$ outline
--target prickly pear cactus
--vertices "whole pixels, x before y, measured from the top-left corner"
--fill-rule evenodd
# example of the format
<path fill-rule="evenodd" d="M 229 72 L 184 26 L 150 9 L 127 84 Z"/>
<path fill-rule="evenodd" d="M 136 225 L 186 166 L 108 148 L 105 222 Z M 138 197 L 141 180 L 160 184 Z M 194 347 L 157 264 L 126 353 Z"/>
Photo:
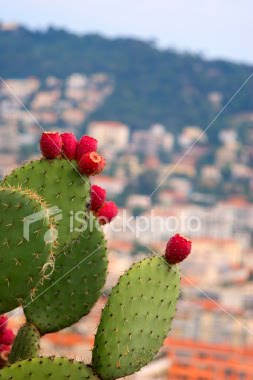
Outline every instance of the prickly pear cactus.
<path fill-rule="evenodd" d="M 31 324 L 27 323 L 20 328 L 13 345 L 9 357 L 9 363 L 11 364 L 23 360 L 35 357 L 39 355 L 40 345 L 40 334 L 36 327 Z"/>
<path fill-rule="evenodd" d="M 107 303 L 103 311 L 101 321 L 96 335 L 92 361 L 93 368 L 102 380 L 111 380 L 129 375 L 137 371 L 151 361 L 161 347 L 168 332 L 175 313 L 177 300 L 179 296 L 180 278 L 177 266 L 169 266 L 162 257 L 154 257 L 145 259 L 139 263 L 133 265 L 132 268 L 121 277 L 119 282 L 113 289 L 110 295 Z"/>
<path fill-rule="evenodd" d="M 51 242 L 55 225 L 53 219 L 48 216 L 47 209 L 47 205 L 37 194 L 30 191 L 24 191 L 20 189 L 2 187 L 0 190 L 0 292 L 0 313 L 7 312 L 23 304 L 24 302 L 29 303 L 34 295 L 39 281 L 43 279 L 44 274 L 43 270 L 53 256 L 55 244 Z M 39 215 L 41 219 L 32 224 L 32 221 Z"/>
<path fill-rule="evenodd" d="M 90 185 L 88 177 L 79 174 L 75 161 L 70 162 L 62 159 L 52 160 L 43 159 L 30 162 L 16 169 L 4 179 L 4 184 L 16 187 L 20 186 L 25 189 L 31 189 L 42 197 L 51 209 L 57 223 L 59 252 L 65 247 L 77 238 L 83 225 L 83 222 L 87 216 L 87 211 L 86 207 L 90 200 Z"/>
<path fill-rule="evenodd" d="M 88 313 L 98 298 L 106 279 L 107 265 L 106 244 L 101 225 L 109 222 L 117 215 L 117 206 L 112 202 L 106 200 L 106 190 L 95 186 L 91 192 L 88 175 L 95 175 L 103 170 L 106 160 L 96 152 L 97 141 L 85 135 L 78 143 L 74 134 L 43 133 L 40 145 L 44 159 L 28 163 L 15 170 L 5 179 L 0 188 L 0 313 L 6 312 L 22 305 L 28 322 L 19 330 L 9 356 L 9 363 L 14 363 L 0 371 L 0 380 L 46 380 L 50 379 L 59 380 L 72 379 L 111 380 L 133 374 L 147 364 L 158 352 L 169 330 L 175 311 L 180 289 L 180 275 L 176 264 L 186 258 L 191 250 L 191 242 L 178 234 L 171 238 L 167 245 L 164 257 L 151 257 L 133 265 L 120 279 L 118 283 L 113 289 L 104 308 L 95 339 L 91 366 L 60 358 L 38 358 L 41 335 L 60 330 L 71 325 Z M 14 334 L 11 338 L 5 332 L 5 339 L 9 346 L 13 343 Z M 93 193 L 96 188 L 103 197 Z M 76 151 L 81 152 L 82 157 L 77 158 Z M 72 162 L 62 158 L 74 158 Z"/>
<path fill-rule="evenodd" d="M 107 271 L 107 265 L 106 244 L 102 230 L 96 222 L 96 218 L 90 212 L 89 221 L 89 227 L 79 236 L 79 240 L 71 247 L 66 252 L 62 253 L 55 258 L 55 269 L 49 281 L 44 282 L 38 289 L 39 297 L 27 306 L 24 310 L 26 316 L 29 321 L 37 326 L 41 334 L 58 331 L 75 323 L 82 317 L 88 313 L 101 294 L 100 292 L 105 282 Z"/>
<path fill-rule="evenodd" d="M 63 358 L 35 358 L 18 362 L 10 366 L 6 367 L 0 371 L 0 379 L 3 380 L 46 380 L 50 379 L 55 380 L 64 380 L 68 379 L 75 380 L 100 380 L 93 372 L 91 368 L 82 363 L 77 362 Z"/>

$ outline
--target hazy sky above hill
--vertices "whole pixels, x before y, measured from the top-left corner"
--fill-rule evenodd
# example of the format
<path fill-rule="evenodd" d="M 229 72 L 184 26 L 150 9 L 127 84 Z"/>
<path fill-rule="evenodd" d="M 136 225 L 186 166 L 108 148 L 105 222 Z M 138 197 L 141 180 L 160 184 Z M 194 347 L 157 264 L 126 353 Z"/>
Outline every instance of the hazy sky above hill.
<path fill-rule="evenodd" d="M 49 25 L 65 27 L 73 31 L 85 33 L 92 32 L 98 32 L 108 36 L 129 36 L 156 40 L 158 45 L 164 47 L 170 47 L 200 53 L 212 58 L 225 58 L 253 63 L 253 53 L 252 44 L 253 26 L 252 18 L 253 12 L 253 0 L 247 0 L 179 0 L 175 1 L 165 0 L 73 0 L 69 1 L 57 0 L 11 0 L 1 5 L 0 20 L 6 22 L 15 21 L 34 28 L 44 28 Z"/>

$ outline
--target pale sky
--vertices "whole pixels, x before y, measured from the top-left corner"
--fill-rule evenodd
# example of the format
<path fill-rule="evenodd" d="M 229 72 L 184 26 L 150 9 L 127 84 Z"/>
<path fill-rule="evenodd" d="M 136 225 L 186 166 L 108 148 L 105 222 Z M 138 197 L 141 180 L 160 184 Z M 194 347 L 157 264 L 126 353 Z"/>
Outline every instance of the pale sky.
<path fill-rule="evenodd" d="M 84 33 L 97 32 L 111 37 L 128 36 L 149 40 L 156 40 L 159 46 L 176 48 L 180 50 L 201 53 L 210 58 L 225 58 L 243 62 L 253 63 L 253 51 L 252 44 L 253 28 L 253 0 L 128 0 L 14 0 L 10 0 L 1 4 L 0 21 L 5 22 L 14 21 L 33 28 L 42 29 L 50 25 L 64 27 L 72 31 Z"/>

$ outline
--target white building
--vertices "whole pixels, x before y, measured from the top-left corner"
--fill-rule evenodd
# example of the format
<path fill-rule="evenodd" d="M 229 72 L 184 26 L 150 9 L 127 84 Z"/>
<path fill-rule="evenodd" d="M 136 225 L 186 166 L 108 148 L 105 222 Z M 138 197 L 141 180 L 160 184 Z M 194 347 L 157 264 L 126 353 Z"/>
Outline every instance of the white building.
<path fill-rule="evenodd" d="M 87 85 L 88 81 L 88 78 L 84 75 L 78 73 L 74 73 L 67 78 L 66 83 L 67 87 L 71 88 L 80 89 L 78 88 L 83 88 Z"/>
<path fill-rule="evenodd" d="M 127 148 L 129 141 L 129 136 L 130 132 L 128 126 L 122 123 L 113 121 L 97 121 L 91 123 L 88 128 L 88 134 L 95 138 L 99 141 L 99 146 L 103 148 L 104 147 L 110 147 L 110 149 L 117 151 L 123 150 Z"/>
<path fill-rule="evenodd" d="M 104 188 L 105 188 L 109 197 L 118 195 L 123 192 L 126 182 L 125 180 L 121 178 L 117 178 L 101 175 L 102 176 L 97 176 L 95 183 L 95 184 Z"/>

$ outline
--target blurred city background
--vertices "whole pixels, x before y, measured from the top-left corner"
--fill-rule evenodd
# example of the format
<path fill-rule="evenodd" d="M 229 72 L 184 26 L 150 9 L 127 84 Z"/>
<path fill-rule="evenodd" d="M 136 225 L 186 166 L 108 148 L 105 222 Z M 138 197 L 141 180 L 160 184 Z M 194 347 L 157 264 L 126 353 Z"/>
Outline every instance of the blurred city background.
<path fill-rule="evenodd" d="M 0 24 L 0 179 L 11 171 L 16 165 L 39 155 L 38 143 L 42 130 L 72 131 L 78 136 L 89 134 L 99 140 L 99 150 L 107 159 L 107 170 L 96 178 L 96 183 L 107 189 L 108 197 L 119 205 L 121 215 L 126 209 L 127 216 L 179 220 L 180 224 L 175 232 L 181 232 L 193 240 L 193 254 L 182 266 L 182 292 L 172 330 L 157 358 L 148 366 L 131 378 L 187 380 L 253 379 L 253 144 L 253 56 L 251 46 L 253 2 L 247 1 L 193 1 L 185 4 L 181 1 L 173 5 L 164 0 L 135 3 L 131 1 L 73 1 L 68 6 L 58 2 L 38 1 L 36 5 L 27 0 L 21 3 L 13 0 L 3 6 Z M 110 273 L 103 295 L 90 314 L 74 326 L 59 333 L 46 335 L 43 339 L 43 353 L 51 355 L 55 353 L 89 361 L 95 332 L 106 296 L 119 277 L 132 263 L 149 254 L 150 248 L 162 253 L 171 234 L 155 225 L 155 232 L 145 231 L 138 234 L 131 230 L 115 232 L 108 227 L 106 232 L 109 244 Z M 17 315 L 10 322 L 16 330 L 22 322 L 22 315 Z M 200 229 L 188 221 L 199 220 Z"/>

